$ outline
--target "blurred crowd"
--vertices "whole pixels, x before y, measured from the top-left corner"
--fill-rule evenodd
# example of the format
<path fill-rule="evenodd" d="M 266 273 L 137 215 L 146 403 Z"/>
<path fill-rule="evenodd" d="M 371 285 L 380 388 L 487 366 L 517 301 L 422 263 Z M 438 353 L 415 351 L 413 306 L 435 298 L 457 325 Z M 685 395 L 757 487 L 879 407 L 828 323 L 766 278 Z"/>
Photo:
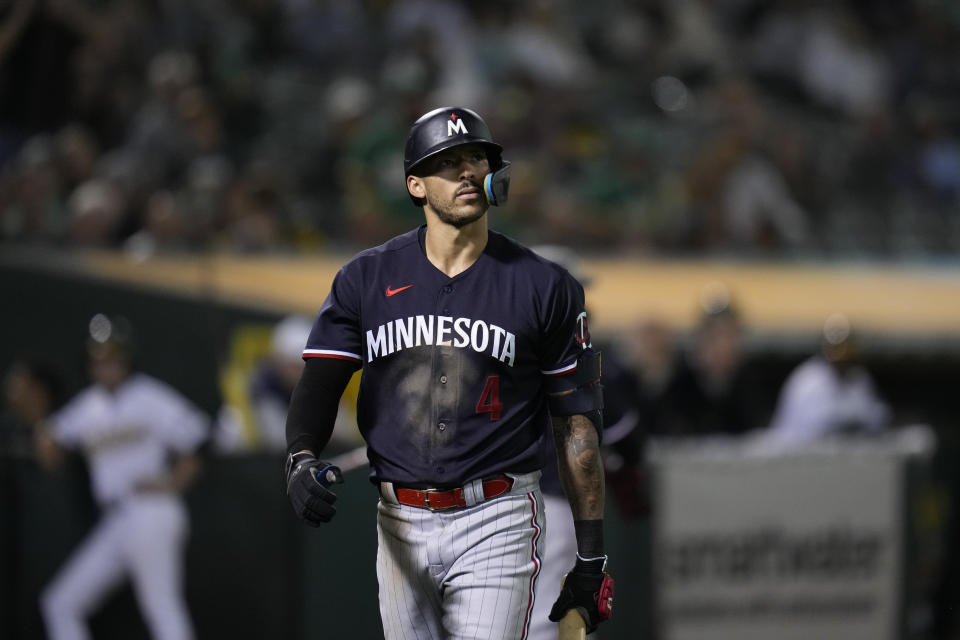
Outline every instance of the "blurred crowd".
<path fill-rule="evenodd" d="M 292 252 L 367 246 L 419 223 L 421 214 L 404 197 L 401 156 L 404 134 L 415 117 L 439 104 L 470 104 L 484 115 L 515 166 L 510 205 L 496 212 L 494 226 L 524 242 L 558 242 L 584 251 L 610 249 L 651 255 L 726 254 L 790 257 L 942 258 L 960 250 L 960 65 L 960 8 L 947 0 L 647 0 L 444 2 L 437 0 L 11 0 L 0 5 L 0 239 L 9 242 L 75 247 L 121 247 L 138 257 L 182 251 Z"/>

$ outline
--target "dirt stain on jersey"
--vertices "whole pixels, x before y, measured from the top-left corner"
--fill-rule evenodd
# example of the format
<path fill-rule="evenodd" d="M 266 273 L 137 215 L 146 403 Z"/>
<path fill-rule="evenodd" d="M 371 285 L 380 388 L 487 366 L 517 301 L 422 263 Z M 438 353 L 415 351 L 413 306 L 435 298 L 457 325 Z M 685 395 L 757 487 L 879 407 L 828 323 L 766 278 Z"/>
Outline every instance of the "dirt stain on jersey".
<path fill-rule="evenodd" d="M 440 384 L 433 379 L 433 356 L 432 349 L 412 349 L 395 355 L 394 368 L 396 372 L 397 388 L 396 392 L 398 421 L 410 429 L 410 437 L 416 447 L 422 450 L 430 444 L 430 430 L 433 423 L 433 407 L 432 398 L 434 385 Z"/>
<path fill-rule="evenodd" d="M 475 406 L 482 390 L 484 377 L 482 367 L 471 358 L 470 353 L 452 347 L 439 346 L 426 349 L 414 349 L 395 355 L 398 385 L 396 396 L 399 403 L 399 415 L 410 430 L 410 437 L 414 444 L 424 455 L 427 463 L 433 460 L 433 452 L 442 449 L 456 436 L 462 418 L 469 417 L 475 410 Z"/>

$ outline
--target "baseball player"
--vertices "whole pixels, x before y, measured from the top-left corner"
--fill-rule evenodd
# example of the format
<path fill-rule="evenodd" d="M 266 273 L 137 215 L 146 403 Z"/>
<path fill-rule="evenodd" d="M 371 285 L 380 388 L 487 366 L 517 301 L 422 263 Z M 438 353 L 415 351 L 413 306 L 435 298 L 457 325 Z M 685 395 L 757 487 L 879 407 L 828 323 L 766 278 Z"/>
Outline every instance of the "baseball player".
<path fill-rule="evenodd" d="M 38 456 L 45 466 L 54 467 L 61 458 L 63 448 L 81 449 L 87 460 L 94 496 L 102 510 L 102 517 L 43 593 L 40 608 L 51 640 L 77 640 L 89 637 L 86 620 L 123 578 L 130 578 L 148 629 L 156 640 L 187 640 L 194 636 L 182 590 L 183 554 L 188 525 L 187 512 L 179 494 L 197 473 L 199 462 L 194 452 L 207 435 L 207 421 L 201 412 L 165 383 L 131 369 L 131 335 L 123 320 L 98 314 L 91 320 L 88 353 L 93 385 L 78 393 L 66 406 L 35 427 Z"/>
<path fill-rule="evenodd" d="M 242 385 L 234 385 L 235 374 L 228 370 L 228 380 L 224 386 L 226 401 L 218 412 L 212 440 L 214 451 L 224 454 L 236 453 L 255 448 L 273 451 L 286 451 L 285 427 L 291 392 L 299 379 L 304 366 L 301 352 L 314 323 L 312 317 L 291 313 L 274 325 L 270 339 L 269 350 L 241 375 Z M 342 399 L 333 439 L 337 445 L 356 447 L 360 440 L 350 399 L 355 405 L 355 385 L 351 384 Z M 245 351 L 249 348 L 244 346 L 236 351 Z M 365 454 L 361 456 L 364 466 L 366 462 Z"/>
<path fill-rule="evenodd" d="M 488 228 L 487 207 L 506 201 L 510 167 L 480 116 L 467 108 L 444 107 L 425 114 L 412 125 L 404 151 L 407 194 L 425 212 L 426 224 L 356 256 L 340 269 L 316 318 L 304 351 L 305 369 L 292 396 L 287 425 L 287 492 L 297 516 L 316 527 L 335 515 L 333 484 L 343 481 L 338 469 L 318 459 L 330 436 L 339 398 L 352 372 L 363 368 L 357 413 L 371 468 L 370 479 L 379 488 L 377 573 L 382 624 L 386 638 L 528 638 L 541 559 L 545 518 L 539 483 L 544 437 L 555 437 L 559 468 L 574 516 L 577 550 L 549 618 L 556 623 L 572 610 L 589 632 L 612 614 L 613 582 L 606 570 L 603 537 L 604 480 L 599 448 L 601 399 L 599 355 L 591 346 L 582 287 L 566 270 Z"/>
<path fill-rule="evenodd" d="M 891 415 L 890 408 L 877 392 L 873 378 L 869 371 L 860 361 L 857 342 L 848 318 L 841 314 L 832 314 L 825 322 L 820 341 L 820 352 L 799 364 L 789 375 L 783 386 L 769 427 L 755 438 L 754 446 L 765 451 L 776 452 L 804 446 L 831 435 L 858 433 L 875 435 L 889 427 Z"/>

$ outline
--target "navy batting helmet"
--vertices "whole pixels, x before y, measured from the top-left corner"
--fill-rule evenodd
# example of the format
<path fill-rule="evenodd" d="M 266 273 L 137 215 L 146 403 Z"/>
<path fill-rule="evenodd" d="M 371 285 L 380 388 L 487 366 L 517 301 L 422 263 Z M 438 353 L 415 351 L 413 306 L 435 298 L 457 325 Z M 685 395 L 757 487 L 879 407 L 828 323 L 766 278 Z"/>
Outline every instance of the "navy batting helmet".
<path fill-rule="evenodd" d="M 404 149 L 404 176 L 417 175 L 417 167 L 425 160 L 445 150 L 456 146 L 473 143 L 480 144 L 485 148 L 492 173 L 486 176 L 484 182 L 484 190 L 490 204 L 499 205 L 506 201 L 510 175 L 509 171 L 510 163 L 502 159 L 502 147 L 494 141 L 487 125 L 477 113 L 470 109 L 459 107 L 442 107 L 422 115 L 411 127 Z M 422 205 L 421 200 L 411 197 L 415 204 Z"/>

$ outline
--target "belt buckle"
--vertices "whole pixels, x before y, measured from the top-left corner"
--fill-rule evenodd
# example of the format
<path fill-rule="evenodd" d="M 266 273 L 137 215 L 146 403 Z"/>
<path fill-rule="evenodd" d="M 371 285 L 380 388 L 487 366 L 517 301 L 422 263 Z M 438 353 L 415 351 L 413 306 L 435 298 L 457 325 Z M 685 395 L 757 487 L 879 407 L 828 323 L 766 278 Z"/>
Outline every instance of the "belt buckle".
<path fill-rule="evenodd" d="M 445 511 L 457 508 L 457 505 L 437 506 L 430 505 L 430 493 L 444 493 L 449 490 L 442 490 L 433 488 L 435 489 L 429 489 L 423 490 L 424 498 L 424 507 L 434 512 L 441 511 Z"/>
<path fill-rule="evenodd" d="M 430 503 L 430 497 L 431 493 L 438 493 L 441 491 L 437 489 L 427 489 L 423 491 L 424 497 L 424 506 L 428 509 L 432 511 L 439 511 L 446 510 L 450 508 L 449 506 L 432 506 Z"/>

